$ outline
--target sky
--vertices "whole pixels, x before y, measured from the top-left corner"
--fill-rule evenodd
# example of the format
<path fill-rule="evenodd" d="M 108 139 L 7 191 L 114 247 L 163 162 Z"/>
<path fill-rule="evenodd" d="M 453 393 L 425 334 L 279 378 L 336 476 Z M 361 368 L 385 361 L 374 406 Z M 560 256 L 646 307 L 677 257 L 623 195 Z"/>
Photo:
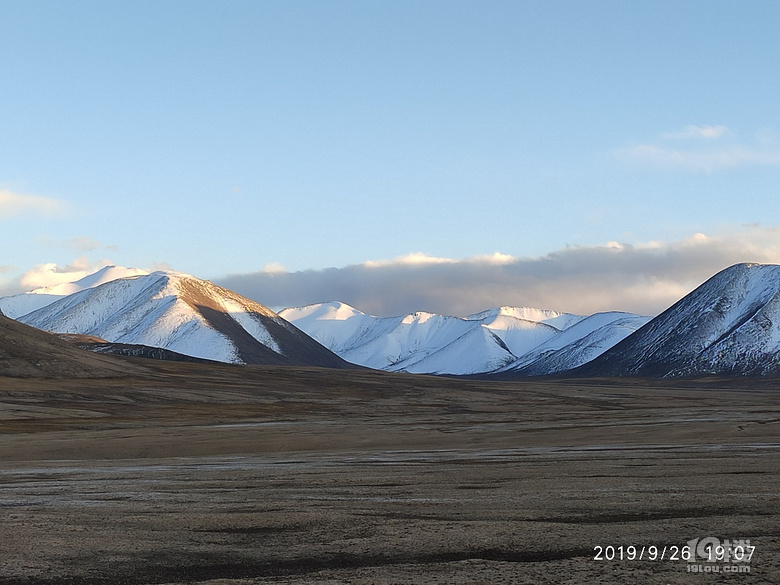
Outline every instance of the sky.
<path fill-rule="evenodd" d="M 780 262 L 780 35 L 780 3 L 773 1 L 666 0 L 436 1 L 97 0 L 0 0 L 0 295 L 74 279 L 109 263 L 151 269 L 168 268 L 210 279 L 275 308 L 338 299 L 379 315 L 419 310 L 464 314 L 499 305 L 524 305 L 578 312 L 618 309 L 655 315 L 731 262 Z"/>

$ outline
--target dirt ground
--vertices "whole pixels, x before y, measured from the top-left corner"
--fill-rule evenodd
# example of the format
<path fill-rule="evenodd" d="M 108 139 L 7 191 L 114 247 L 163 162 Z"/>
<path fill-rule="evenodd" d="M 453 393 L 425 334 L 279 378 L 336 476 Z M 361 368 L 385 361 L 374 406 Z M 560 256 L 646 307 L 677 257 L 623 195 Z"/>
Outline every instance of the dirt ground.
<path fill-rule="evenodd" d="M 159 363 L 147 368 L 149 373 L 125 379 L 51 380 L 0 378 L 0 584 L 199 583 L 226 585 L 265 583 L 487 583 L 652 583 L 780 583 L 780 386 L 775 380 L 640 381 L 636 380 L 529 380 L 500 383 L 356 371 Z M 732 558 L 711 563 L 704 558 L 707 543 L 736 546 Z M 691 563 L 684 547 L 695 540 Z"/>

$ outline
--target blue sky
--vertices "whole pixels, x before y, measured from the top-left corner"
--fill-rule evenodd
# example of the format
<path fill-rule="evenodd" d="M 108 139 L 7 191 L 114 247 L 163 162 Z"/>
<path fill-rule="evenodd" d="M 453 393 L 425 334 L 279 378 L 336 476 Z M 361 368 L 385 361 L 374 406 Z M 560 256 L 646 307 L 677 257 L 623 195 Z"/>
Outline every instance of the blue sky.
<path fill-rule="evenodd" d="M 106 261 L 145 268 L 165 266 L 210 279 L 265 271 L 297 273 L 419 257 L 459 261 L 501 255 L 533 261 L 571 249 L 676 249 L 699 232 L 722 245 L 735 236 L 746 246 L 744 260 L 774 261 L 775 227 L 780 225 L 780 117 L 778 111 L 780 3 L 772 1 L 552 1 L 548 2 L 366 1 L 263 2 L 259 1 L 0 1 L 0 289 L 8 293 L 57 274 L 87 270 Z"/>

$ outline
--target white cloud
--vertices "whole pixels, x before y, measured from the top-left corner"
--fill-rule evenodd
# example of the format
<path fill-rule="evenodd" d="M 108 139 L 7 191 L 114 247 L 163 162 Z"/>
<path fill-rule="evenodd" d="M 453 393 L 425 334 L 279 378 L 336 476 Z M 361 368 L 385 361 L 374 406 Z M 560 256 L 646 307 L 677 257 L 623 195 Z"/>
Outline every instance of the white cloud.
<path fill-rule="evenodd" d="M 677 132 L 666 132 L 662 134 L 663 139 L 681 140 L 697 138 L 714 139 L 724 136 L 728 131 L 727 127 L 722 125 L 716 126 L 705 126 L 689 125 Z"/>
<path fill-rule="evenodd" d="M 690 125 L 678 132 L 661 133 L 661 140 L 651 143 L 639 144 L 614 151 L 617 158 L 633 164 L 639 164 L 671 169 L 677 168 L 706 173 L 746 166 L 780 166 L 780 146 L 775 141 L 763 139 L 760 132 L 753 144 L 746 144 L 733 140 L 722 140 L 733 134 L 724 126 L 698 126 Z M 677 141 L 673 146 L 668 141 Z"/>
<path fill-rule="evenodd" d="M 379 268 L 387 266 L 421 266 L 435 264 L 450 263 L 454 261 L 452 259 L 429 256 L 421 252 L 415 252 L 394 259 L 388 260 L 367 261 L 362 265 L 368 268 Z"/>
<path fill-rule="evenodd" d="M 502 254 L 456 260 L 440 258 L 428 263 L 410 262 L 407 255 L 392 261 L 376 262 L 314 271 L 234 275 L 220 280 L 220 284 L 269 306 L 299 306 L 317 302 L 339 300 L 376 315 L 398 315 L 421 310 L 457 315 L 465 315 L 499 305 L 531 306 L 585 314 L 609 310 L 621 310 L 656 315 L 720 270 L 739 262 L 780 263 L 780 229 L 757 226 L 744 226 L 729 233 L 714 235 L 695 234 L 677 242 L 608 243 L 603 245 L 568 247 L 539 257 L 525 258 Z"/>
<path fill-rule="evenodd" d="M 264 272 L 269 273 L 284 273 L 288 270 L 281 264 L 277 262 L 273 262 L 265 265 Z"/>
<path fill-rule="evenodd" d="M 681 168 L 696 171 L 707 172 L 744 166 L 780 166 L 780 150 L 759 150 L 739 145 L 734 145 L 720 149 L 696 150 L 688 150 L 669 148 L 650 145 L 638 145 L 619 152 L 622 156 L 635 161 L 670 168 Z"/>
<path fill-rule="evenodd" d="M 510 255 L 504 254 L 496 251 L 493 255 L 484 255 L 475 257 L 470 260 L 473 262 L 481 262 L 498 265 L 505 264 L 509 264 L 517 260 L 516 258 Z"/>
<path fill-rule="evenodd" d="M 7 190 L 0 189 L 0 219 L 26 215 L 51 216 L 59 216 L 65 213 L 67 206 L 63 201 L 40 196 L 15 193 Z"/>

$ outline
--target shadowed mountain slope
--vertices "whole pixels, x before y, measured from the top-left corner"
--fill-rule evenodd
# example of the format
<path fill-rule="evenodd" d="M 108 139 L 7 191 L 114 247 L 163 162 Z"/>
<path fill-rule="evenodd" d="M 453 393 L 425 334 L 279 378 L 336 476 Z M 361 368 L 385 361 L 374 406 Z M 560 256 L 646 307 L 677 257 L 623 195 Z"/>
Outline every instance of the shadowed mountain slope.
<path fill-rule="evenodd" d="M 122 278 L 74 293 L 20 318 L 25 323 L 48 331 L 96 336 L 112 343 L 158 347 L 194 357 L 231 363 L 282 365 L 309 365 L 340 368 L 352 366 L 266 307 L 212 283 L 185 274 L 162 271 L 149 274 Z"/>
<path fill-rule="evenodd" d="M 738 264 L 721 271 L 636 332 L 587 364 L 570 372 L 574 376 L 619 376 L 688 377 L 712 374 L 737 375 L 780 375 L 780 265 Z"/>

